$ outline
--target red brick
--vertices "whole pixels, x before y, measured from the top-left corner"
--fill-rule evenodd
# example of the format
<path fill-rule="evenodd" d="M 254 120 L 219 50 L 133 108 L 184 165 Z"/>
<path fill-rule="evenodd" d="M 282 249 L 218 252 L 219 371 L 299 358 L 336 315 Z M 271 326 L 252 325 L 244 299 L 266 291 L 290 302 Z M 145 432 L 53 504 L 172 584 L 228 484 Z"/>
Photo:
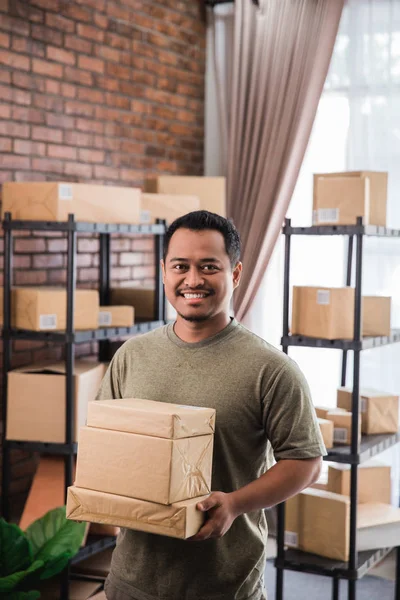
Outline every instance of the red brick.
<path fill-rule="evenodd" d="M 79 153 L 78 159 L 82 161 L 88 163 L 103 163 L 105 157 L 104 152 L 97 150 L 78 149 L 78 153 Z"/>
<path fill-rule="evenodd" d="M 92 168 L 90 165 L 86 165 L 79 163 L 66 163 L 65 165 L 64 172 L 66 175 L 77 176 L 77 177 L 90 178 L 92 177 Z"/>
<path fill-rule="evenodd" d="M 47 148 L 47 153 L 50 158 L 56 158 L 70 160 L 76 160 L 77 156 L 77 150 L 69 146 L 62 146 L 49 144 Z"/>
<path fill-rule="evenodd" d="M 18 255 L 13 257 L 13 267 L 18 268 L 30 268 L 31 266 L 31 257 L 29 256 Z"/>
<path fill-rule="evenodd" d="M 50 62 L 37 59 L 33 59 L 32 64 L 32 68 L 33 72 L 51 77 L 57 78 L 61 78 L 63 75 L 63 67 L 55 63 Z"/>
<path fill-rule="evenodd" d="M 11 106 L 6 104 L 0 104 L 0 119 L 9 119 L 11 116 Z"/>
<path fill-rule="evenodd" d="M 7 34 L 3 32 L 0 32 L 0 47 L 7 48 L 11 47 L 10 46 L 10 35 Z"/>
<path fill-rule="evenodd" d="M 46 152 L 46 145 L 43 143 L 27 141 L 28 140 L 14 140 L 14 153 L 19 154 L 34 155 L 45 156 Z"/>
<path fill-rule="evenodd" d="M 95 148 L 116 151 L 120 149 L 121 141 L 115 138 L 96 136 L 95 135 L 93 144 Z"/>
<path fill-rule="evenodd" d="M 63 112 L 63 100 L 57 96 L 53 96 L 45 94 L 35 94 L 33 99 L 33 103 L 36 107 L 41 108 L 47 111 Z"/>
<path fill-rule="evenodd" d="M 99 28 L 107 30 L 109 27 L 110 21 L 108 17 L 102 14 L 96 13 L 95 12 L 94 19 L 94 24 Z"/>
<path fill-rule="evenodd" d="M 11 83 L 11 72 L 3 70 L 4 71 L 0 70 L 0 83 L 12 84 Z"/>
<path fill-rule="evenodd" d="M 11 11 L 10 11 L 13 15 L 22 19 L 27 20 L 38 23 L 43 23 L 44 19 L 44 15 L 43 11 L 37 9 L 30 6 L 24 1 L 13 0 L 10 7 Z"/>
<path fill-rule="evenodd" d="M 64 166 L 62 160 L 55 160 L 42 158 L 38 159 L 32 158 L 32 168 L 37 171 L 55 173 L 62 174 Z"/>
<path fill-rule="evenodd" d="M 47 252 L 62 253 L 67 252 L 67 250 L 68 244 L 67 239 L 63 238 L 61 239 L 55 239 L 47 240 Z"/>
<path fill-rule="evenodd" d="M 119 178 L 119 170 L 112 167 L 104 166 L 95 166 L 94 169 L 95 177 L 98 178 L 102 178 L 112 180 L 118 180 Z"/>
<path fill-rule="evenodd" d="M 130 238 L 122 238 L 112 237 L 111 242 L 111 250 L 112 252 L 125 251 L 130 251 L 131 247 L 130 240 Z"/>
<path fill-rule="evenodd" d="M 122 181 L 126 181 L 131 183 L 135 183 L 139 185 L 143 178 L 143 172 L 129 169 L 121 169 L 120 172 L 120 176 Z"/>
<path fill-rule="evenodd" d="M 63 14 L 77 21 L 82 22 L 91 22 L 93 17 L 92 15 L 92 11 L 88 10 L 87 8 L 83 8 L 69 2 L 63 5 Z"/>
<path fill-rule="evenodd" d="M 96 268 L 83 268 L 78 271 L 78 281 L 83 282 L 97 282 L 99 279 L 99 270 Z"/>
<path fill-rule="evenodd" d="M 45 43 L 53 44 L 54 45 L 61 46 L 63 41 L 62 33 L 51 28 L 39 25 L 32 25 L 31 30 L 31 38 L 39 40 Z"/>
<path fill-rule="evenodd" d="M 16 238 L 14 242 L 14 249 L 16 253 L 36 253 L 45 252 L 45 242 L 43 238 Z"/>
<path fill-rule="evenodd" d="M 22 121 L 40 124 L 44 123 L 44 114 L 40 111 L 33 108 L 19 107 L 14 106 L 12 110 L 12 118 L 18 121 Z"/>
<path fill-rule="evenodd" d="M 119 262 L 120 266 L 129 266 L 140 265 L 141 263 L 142 258 L 140 254 L 128 252 L 129 253 L 123 252 L 119 255 Z M 114 272 L 113 270 L 113 274 L 114 276 Z"/>
<path fill-rule="evenodd" d="M 38 285 L 42 284 L 46 282 L 47 274 L 45 270 L 36 271 L 32 270 L 25 270 L 21 271 L 16 271 L 14 276 L 15 278 L 15 285 Z"/>
<path fill-rule="evenodd" d="M 98 11 L 103 12 L 105 7 L 106 0 L 76 0 L 77 4 L 82 4 L 86 6 L 94 9 Z"/>
<path fill-rule="evenodd" d="M 9 0 L 1 0 L 0 3 L 0 11 L 3 12 L 8 12 L 9 10 Z"/>
<path fill-rule="evenodd" d="M 52 269 L 48 271 L 48 283 L 53 284 L 65 284 L 67 281 L 67 275 L 65 270 L 59 271 L 61 270 L 58 270 Z"/>
<path fill-rule="evenodd" d="M 46 51 L 46 55 L 48 60 L 52 60 L 58 62 L 69 65 L 75 65 L 76 61 L 75 54 L 72 52 L 61 49 L 54 46 L 47 46 Z"/>
<path fill-rule="evenodd" d="M 8 181 L 12 181 L 13 177 L 13 172 L 11 171 L 0 171 L 0 183 L 3 183 Z M 2 273 L 0 273 L 0 286 L 2 283 Z"/>
<path fill-rule="evenodd" d="M 1 29 L 12 32 L 24 36 L 29 36 L 29 30 L 30 26 L 28 22 L 19 18 L 15 18 L 10 16 L 2 15 L 1 18 Z"/>
<path fill-rule="evenodd" d="M 60 255 L 48 254 L 38 254 L 33 256 L 33 268 L 40 268 L 63 267 L 65 261 L 64 256 Z"/>
<path fill-rule="evenodd" d="M 42 42 L 33 41 L 32 39 L 20 37 L 13 36 L 12 43 L 11 47 L 13 51 L 28 54 L 32 56 L 43 57 L 45 56 L 45 46 Z"/>
<path fill-rule="evenodd" d="M 121 119 L 123 115 L 120 110 L 114 110 L 109 108 L 97 107 L 96 106 L 95 114 L 96 118 L 105 122 L 110 121 L 117 121 L 117 122 Z"/>
<path fill-rule="evenodd" d="M 103 123 L 95 121 L 90 121 L 92 120 L 78 118 L 77 121 L 76 128 L 80 131 L 96 133 L 101 134 L 103 133 L 104 127 Z"/>
<path fill-rule="evenodd" d="M 78 23 L 77 28 L 78 35 L 84 38 L 87 38 L 97 42 L 103 42 L 104 38 L 104 32 L 94 27 L 84 24 Z"/>
<path fill-rule="evenodd" d="M 18 156 L 11 154 L 2 154 L 0 157 L 0 168 L 5 169 L 26 169 L 30 168 L 30 158 L 26 157 Z"/>
<path fill-rule="evenodd" d="M 78 89 L 78 99 L 94 103 L 103 104 L 104 102 L 104 93 L 100 91 L 88 88 L 83 87 Z"/>
<path fill-rule="evenodd" d="M 112 275 L 114 280 L 125 280 L 130 279 L 131 273 L 131 267 L 114 267 L 112 270 Z"/>
<path fill-rule="evenodd" d="M 119 90 L 120 84 L 120 82 L 116 79 L 111 78 L 109 77 L 105 77 L 98 75 L 96 77 L 96 87 L 105 89 L 106 90 L 115 92 Z"/>
<path fill-rule="evenodd" d="M 75 126 L 75 119 L 72 117 L 56 114 L 50 113 L 46 113 L 46 124 L 51 127 L 58 127 L 64 129 L 73 129 Z"/>
<path fill-rule="evenodd" d="M 30 69 L 30 59 L 25 56 L 4 50 L 0 50 L 0 63 L 8 67 L 19 70 L 19 69 L 27 71 Z"/>
<path fill-rule="evenodd" d="M 0 140 L 0 152 L 11 152 L 12 148 L 12 142 L 11 138 L 1 137 Z"/>
<path fill-rule="evenodd" d="M 36 140 L 56 143 L 58 142 L 62 142 L 62 130 L 53 128 L 41 127 L 32 127 L 32 139 Z"/>
<path fill-rule="evenodd" d="M 128 98 L 107 92 L 106 95 L 106 104 L 113 107 L 121 108 L 126 110 L 130 110 L 131 106 L 131 102 L 130 98 Z"/>
<path fill-rule="evenodd" d="M 65 110 L 66 114 L 71 115 L 91 117 L 95 116 L 94 115 L 94 106 L 80 102 L 74 101 L 65 101 Z"/>
<path fill-rule="evenodd" d="M 59 29 L 67 33 L 71 33 L 75 31 L 75 22 L 60 15 L 55 14 L 47 12 L 45 18 L 46 25 L 52 28 Z"/>
<path fill-rule="evenodd" d="M 30 133 L 30 127 L 31 126 L 8 121 L 6 122 L 0 122 L 0 135 L 4 135 L 14 137 L 24 138 L 28 138 Z"/>
<path fill-rule="evenodd" d="M 153 266 L 134 266 L 132 270 L 133 272 L 133 277 L 134 279 L 138 279 L 153 278 L 155 275 L 155 267 Z"/>
<path fill-rule="evenodd" d="M 87 54 L 91 54 L 93 45 L 92 42 L 90 42 L 77 36 L 71 35 L 66 35 L 64 43 L 65 47 L 83 53 Z"/>
<path fill-rule="evenodd" d="M 104 59 L 113 61 L 118 62 L 120 58 L 120 54 L 119 50 L 103 45 L 96 45 L 95 48 L 95 55 L 99 57 Z"/>
<path fill-rule="evenodd" d="M 24 73 L 12 72 L 12 80 L 13 86 L 22 88 L 30 90 L 36 90 L 41 92 L 45 92 L 45 80 L 34 76 L 28 75 Z"/>
<path fill-rule="evenodd" d="M 60 8 L 59 1 L 57 0 L 30 0 L 30 3 L 41 8 L 52 11 L 56 12 L 60 12 Z"/>
<path fill-rule="evenodd" d="M 13 101 L 18 104 L 26 105 L 30 105 L 31 103 L 31 93 L 23 90 L 16 89 L 14 90 L 13 91 Z"/>
<path fill-rule="evenodd" d="M 106 63 L 106 73 L 111 76 L 121 79 L 130 80 L 133 78 L 133 73 L 132 69 L 117 64 L 111 63 Z"/>
<path fill-rule="evenodd" d="M 80 147 L 85 146 L 89 146 L 89 147 L 93 145 L 93 135 L 79 132 L 75 131 L 66 131 L 64 139 L 65 143 L 78 146 Z"/>
<path fill-rule="evenodd" d="M 140 144 L 134 141 L 123 140 L 121 143 L 121 151 L 123 152 L 135 154 L 140 154 L 144 153 L 144 148 L 145 148 L 144 144 Z"/>
<path fill-rule="evenodd" d="M 83 85 L 93 86 L 93 76 L 91 73 L 83 71 L 70 67 L 65 67 L 64 74 L 64 79 L 71 82 L 76 83 Z"/>
<path fill-rule="evenodd" d="M 46 177 L 47 176 L 42 173 L 35 171 L 26 170 L 24 171 L 14 171 L 14 178 L 16 182 L 33 182 L 46 181 Z"/>
<path fill-rule="evenodd" d="M 82 55 L 78 57 L 78 64 L 79 68 L 95 72 L 100 74 L 104 73 L 104 61 L 100 59 L 93 58 L 85 56 L 86 55 Z"/>
<path fill-rule="evenodd" d="M 71 98 L 71 99 L 76 97 L 76 86 L 69 84 L 65 83 L 61 83 L 61 93 L 64 97 Z"/>
<path fill-rule="evenodd" d="M 99 240 L 97 239 L 83 238 L 78 238 L 78 252 L 83 253 L 95 253 L 99 252 Z"/>
<path fill-rule="evenodd" d="M 53 80 L 47 79 L 45 81 L 45 90 L 47 94 L 50 94 L 59 95 L 61 90 L 61 83 L 62 82 Z"/>
<path fill-rule="evenodd" d="M 78 254 L 77 257 L 77 267 L 81 268 L 84 267 L 91 267 L 93 262 L 92 255 L 88 254 Z"/>
<path fill-rule="evenodd" d="M 105 43 L 113 48 L 117 48 L 122 50 L 131 51 L 131 39 L 124 37 L 111 33 L 107 33 L 105 37 Z"/>

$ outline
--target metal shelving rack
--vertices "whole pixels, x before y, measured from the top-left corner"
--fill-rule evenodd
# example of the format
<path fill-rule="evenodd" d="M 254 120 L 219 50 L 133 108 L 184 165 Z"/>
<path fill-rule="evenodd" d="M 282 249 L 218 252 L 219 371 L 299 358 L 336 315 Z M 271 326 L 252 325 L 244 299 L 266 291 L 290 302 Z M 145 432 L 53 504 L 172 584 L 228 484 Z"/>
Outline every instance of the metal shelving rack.
<path fill-rule="evenodd" d="M 3 361 L 2 384 L 3 401 L 2 406 L 3 432 L 2 448 L 3 452 L 1 512 L 4 518 L 9 519 L 9 496 L 8 492 L 11 478 L 10 453 L 13 449 L 22 449 L 26 451 L 62 455 L 65 461 L 65 498 L 68 487 L 73 483 L 74 458 L 77 451 L 77 445 L 74 441 L 74 388 L 73 369 L 75 357 L 75 344 L 91 341 L 99 341 L 99 361 L 106 361 L 110 359 L 110 339 L 149 332 L 165 323 L 165 304 L 160 263 L 162 257 L 164 236 L 166 228 L 165 221 L 159 220 L 153 225 L 104 224 L 77 222 L 72 214 L 66 222 L 52 222 L 12 220 L 11 213 L 6 213 L 3 223 L 4 235 L 4 287 L 3 310 Z M 155 236 L 155 260 L 156 282 L 155 312 L 153 321 L 138 323 L 128 328 L 115 327 L 81 331 L 74 331 L 74 291 L 76 287 L 76 239 L 78 233 L 91 233 L 98 234 L 100 239 L 100 254 L 99 281 L 100 305 L 109 305 L 111 259 L 110 240 L 111 234 L 150 234 Z M 7 375 L 11 368 L 12 346 L 13 340 L 39 340 L 65 344 L 66 384 L 66 421 L 65 440 L 64 444 L 32 442 L 5 439 L 7 412 Z M 11 328 L 11 293 L 13 269 L 13 232 L 23 230 L 65 232 L 67 237 L 67 326 L 64 332 L 37 332 Z M 115 544 L 115 537 L 89 536 L 86 544 L 71 561 L 73 565 Z M 69 600 L 69 580 L 76 577 L 67 568 L 62 579 L 60 600 Z"/>
<path fill-rule="evenodd" d="M 348 579 L 348 600 L 356 600 L 356 582 L 393 549 L 389 548 L 363 552 L 357 552 L 357 529 L 356 525 L 358 465 L 394 445 L 400 441 L 400 432 L 395 434 L 362 436 L 359 443 L 358 434 L 360 375 L 360 359 L 362 350 L 375 348 L 400 341 L 400 330 L 393 330 L 388 337 L 361 338 L 362 267 L 363 257 L 363 240 L 365 236 L 387 237 L 400 239 L 400 231 L 379 226 L 364 226 L 360 216 L 355 225 L 333 226 L 291 227 L 291 219 L 286 219 L 283 231 L 285 238 L 283 321 L 282 349 L 287 354 L 290 346 L 298 346 L 318 348 L 329 348 L 342 350 L 342 363 L 341 386 L 346 386 L 347 352 L 352 350 L 354 355 L 353 368 L 352 419 L 351 445 L 336 447 L 330 450 L 324 460 L 351 464 L 349 562 L 336 561 L 295 549 L 285 550 L 284 542 L 285 522 L 285 503 L 278 505 L 277 554 L 275 565 L 277 570 L 276 589 L 276 600 L 283 600 L 283 577 L 285 569 L 310 573 L 332 577 L 332 600 L 339 600 L 339 585 L 341 579 Z M 319 339 L 289 334 L 289 308 L 291 239 L 292 235 L 340 235 L 348 236 L 348 244 L 346 285 L 350 286 L 352 282 L 353 254 L 354 239 L 356 240 L 355 277 L 354 333 L 353 340 L 337 340 Z M 400 548 L 396 548 L 396 565 L 395 600 L 400 600 Z"/>

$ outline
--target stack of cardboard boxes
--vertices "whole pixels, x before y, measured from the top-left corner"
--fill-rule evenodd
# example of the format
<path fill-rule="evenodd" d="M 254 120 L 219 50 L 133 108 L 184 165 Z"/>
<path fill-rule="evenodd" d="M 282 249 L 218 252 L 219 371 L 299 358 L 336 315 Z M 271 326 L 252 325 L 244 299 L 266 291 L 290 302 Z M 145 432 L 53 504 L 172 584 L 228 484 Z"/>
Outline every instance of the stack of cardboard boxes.
<path fill-rule="evenodd" d="M 210 493 L 215 410 L 206 408 L 178 405 L 139 399 L 126 399 L 94 402 L 89 405 L 87 424 L 80 432 L 75 485 L 68 489 L 67 514 L 70 519 L 125 527 L 180 538 L 190 537 L 198 531 L 203 521 L 203 514 L 195 508 L 197 503 Z"/>

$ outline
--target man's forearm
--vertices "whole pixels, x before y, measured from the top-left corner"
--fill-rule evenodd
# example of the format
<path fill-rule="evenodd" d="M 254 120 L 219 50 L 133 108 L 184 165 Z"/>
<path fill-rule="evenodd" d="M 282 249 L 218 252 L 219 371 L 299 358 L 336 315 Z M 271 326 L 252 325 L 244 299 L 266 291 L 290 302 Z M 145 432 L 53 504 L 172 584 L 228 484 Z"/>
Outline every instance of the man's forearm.
<path fill-rule="evenodd" d="M 320 472 L 323 459 L 319 458 L 300 460 L 281 460 L 258 479 L 238 490 L 230 494 L 238 514 L 241 514 L 264 508 L 268 508 L 277 504 L 300 492 L 318 479 Z"/>

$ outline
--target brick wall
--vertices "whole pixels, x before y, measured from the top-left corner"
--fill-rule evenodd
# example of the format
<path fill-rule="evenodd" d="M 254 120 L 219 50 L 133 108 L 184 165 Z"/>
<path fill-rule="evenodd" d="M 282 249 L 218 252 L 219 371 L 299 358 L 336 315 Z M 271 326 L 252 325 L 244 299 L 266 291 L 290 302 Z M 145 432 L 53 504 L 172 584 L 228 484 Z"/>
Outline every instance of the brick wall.
<path fill-rule="evenodd" d="M 200 0 L 44 0 L 0 0 L 0 182 L 57 180 L 101 183 L 107 185 L 141 186 L 145 174 L 163 173 L 180 174 L 201 174 L 203 167 L 203 132 L 205 49 L 205 29 Z M 42 237 L 33 232 L 25 232 L 15 238 L 15 283 L 21 285 L 65 283 L 65 260 L 66 240 L 58 233 Z M 113 280 L 152 284 L 154 275 L 153 239 L 143 238 L 113 238 Z M 96 287 L 98 279 L 98 240 L 93 237 L 78 237 L 78 285 Z M 14 344 L 13 367 L 46 358 L 60 357 L 63 349 L 41 343 L 20 341 Z M 24 495 L 29 485 L 33 458 L 22 451 L 14 454 L 13 492 Z M 96 348 L 91 345 L 77 347 L 79 355 L 93 354 Z"/>

